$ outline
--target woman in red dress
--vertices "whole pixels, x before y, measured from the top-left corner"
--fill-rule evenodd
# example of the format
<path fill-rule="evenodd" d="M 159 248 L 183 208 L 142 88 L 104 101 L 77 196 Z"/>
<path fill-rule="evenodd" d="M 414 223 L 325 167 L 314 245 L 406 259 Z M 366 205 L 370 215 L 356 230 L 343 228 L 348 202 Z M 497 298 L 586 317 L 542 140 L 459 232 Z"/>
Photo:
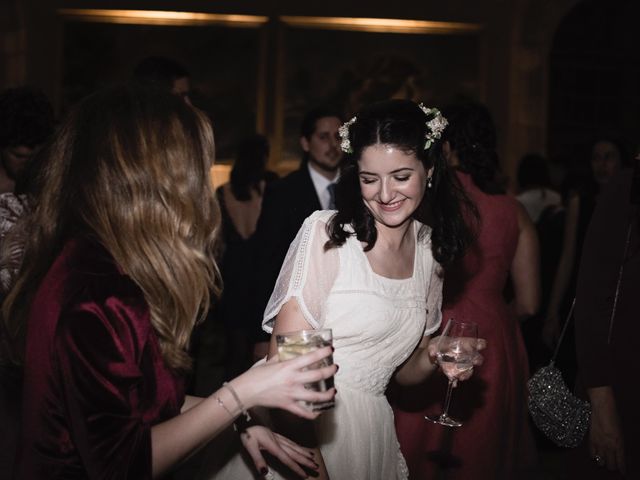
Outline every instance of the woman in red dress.
<path fill-rule="evenodd" d="M 476 241 L 459 264 L 445 271 L 443 310 L 443 318 L 477 322 L 480 336 L 488 341 L 483 365 L 477 369 L 472 379 L 454 390 L 449 414 L 464 423 L 460 428 L 445 427 L 425 421 L 424 415 L 437 416 L 441 411 L 447 383 L 444 375 L 436 376 L 417 389 L 397 391 L 395 416 L 399 440 L 413 479 L 514 479 L 533 466 L 535 459 L 534 443 L 528 425 L 526 401 L 526 382 L 529 374 L 527 359 L 517 318 L 534 314 L 539 304 L 539 277 L 537 237 L 534 226 L 524 210 L 515 199 L 504 195 L 496 179 L 498 164 L 495 129 L 489 112 L 481 105 L 463 105 L 450 108 L 444 113 L 450 123 L 444 134 L 444 149 L 450 164 L 457 169 L 458 177 L 466 193 L 475 204 L 479 215 L 476 230 Z M 504 292 L 510 278 L 514 299 L 510 305 L 505 301 Z"/>

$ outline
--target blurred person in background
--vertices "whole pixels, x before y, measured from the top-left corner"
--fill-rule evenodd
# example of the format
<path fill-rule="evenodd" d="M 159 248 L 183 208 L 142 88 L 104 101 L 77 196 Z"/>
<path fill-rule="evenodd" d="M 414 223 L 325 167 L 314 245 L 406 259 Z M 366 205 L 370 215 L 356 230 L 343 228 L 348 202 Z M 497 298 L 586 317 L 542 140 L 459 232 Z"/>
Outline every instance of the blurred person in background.
<path fill-rule="evenodd" d="M 34 157 L 53 132 L 54 124 L 54 115 L 52 105 L 42 92 L 33 88 L 24 87 L 5 90 L 0 95 L 0 252 L 4 250 L 5 240 L 20 218 L 28 212 L 30 207 L 30 194 L 39 166 L 35 165 Z M 14 241 L 10 253 L 2 256 L 3 262 L 0 268 L 0 299 L 4 298 L 10 287 L 12 273 L 17 269 L 21 256 L 21 241 Z"/>
<path fill-rule="evenodd" d="M 557 207 L 561 205 L 562 201 L 561 195 L 552 188 L 547 161 L 542 155 L 536 154 L 526 154 L 520 161 L 518 168 L 517 176 L 519 191 L 516 197 L 520 203 L 524 206 L 531 220 L 536 224 L 547 207 Z"/>
<path fill-rule="evenodd" d="M 216 195 L 220 207 L 222 220 L 219 249 L 217 255 L 224 287 L 221 295 L 204 324 L 197 351 L 195 391 L 201 394 L 214 391 L 217 383 L 222 383 L 218 376 L 208 367 L 216 346 L 211 344 L 218 337 L 212 330 L 223 329 L 225 338 L 224 355 L 225 379 L 232 378 L 246 370 L 252 364 L 252 340 L 255 327 L 252 322 L 251 281 L 253 270 L 254 243 L 253 238 L 261 211 L 265 190 L 269 184 L 278 178 L 276 173 L 266 169 L 269 156 L 269 142 L 265 136 L 257 134 L 241 139 L 231 171 L 230 180 L 216 189 Z M 222 362 L 214 361 L 214 368 Z"/>
<path fill-rule="evenodd" d="M 16 228 L 21 218 L 29 212 L 33 204 L 31 196 L 34 178 L 39 167 L 35 158 L 42 145 L 46 143 L 54 129 L 54 115 L 52 106 L 46 96 L 39 90 L 26 87 L 4 90 L 0 96 L 0 302 L 4 299 L 11 287 L 16 273 L 22 260 L 25 235 L 21 228 Z M 16 452 L 19 427 L 20 395 L 20 371 L 0 361 L 0 455 L 0 480 L 12 478 L 12 463 Z M 0 344 L 7 341 L 4 331 L 0 326 Z"/>
<path fill-rule="evenodd" d="M 52 105 L 44 94 L 38 90 L 26 87 L 5 90 L 0 95 L 0 193 L 13 192 L 16 184 L 22 174 L 39 148 L 48 138 L 52 132 L 54 124 L 54 115 Z"/>
<path fill-rule="evenodd" d="M 540 247 L 540 265 L 541 307 L 538 313 L 522 322 L 523 335 L 529 359 L 530 370 L 533 372 L 548 362 L 550 354 L 549 348 L 542 342 L 542 332 L 544 321 L 544 314 L 547 310 L 550 293 L 560 256 L 562 245 L 564 217 L 564 209 L 561 195 L 552 186 L 547 158 L 538 154 L 532 153 L 523 156 L 519 164 L 517 174 L 519 192 L 516 198 L 526 209 L 537 230 Z"/>
<path fill-rule="evenodd" d="M 578 367 L 577 391 L 591 403 L 592 412 L 590 429 L 582 445 L 570 452 L 571 458 L 570 468 L 578 479 L 640 479 L 640 396 L 635 382 L 640 376 L 640 365 L 637 359 L 640 334 L 640 290 L 640 158 L 636 157 L 635 168 L 625 168 L 611 177 L 602 191 L 586 233 L 578 275 L 575 314 L 575 332 Z"/>
<path fill-rule="evenodd" d="M 582 249 L 588 225 L 602 190 L 612 176 L 630 161 L 626 141 L 617 134 L 606 132 L 597 135 L 590 145 L 589 152 L 589 166 L 586 174 L 574 176 L 567 179 L 564 221 L 561 251 L 550 293 L 542 333 L 543 342 L 550 348 L 554 347 L 573 300 L 576 294 L 578 263 L 582 255 Z M 574 384 L 577 372 L 574 336 L 574 326 L 572 322 L 568 327 L 558 357 L 557 363 L 565 379 L 570 386 Z"/>
<path fill-rule="evenodd" d="M 338 131 L 341 124 L 341 115 L 330 107 L 321 106 L 310 109 L 301 121 L 299 141 L 304 156 L 298 169 L 268 186 L 265 191 L 260 215 L 253 240 L 255 244 L 255 272 L 252 281 L 252 290 L 254 337 L 254 361 L 267 356 L 269 345 L 269 337 L 260 330 L 263 315 L 288 249 L 306 218 L 315 211 L 335 208 L 335 187 L 340 175 L 340 170 L 343 153 L 340 148 L 340 139 Z"/>

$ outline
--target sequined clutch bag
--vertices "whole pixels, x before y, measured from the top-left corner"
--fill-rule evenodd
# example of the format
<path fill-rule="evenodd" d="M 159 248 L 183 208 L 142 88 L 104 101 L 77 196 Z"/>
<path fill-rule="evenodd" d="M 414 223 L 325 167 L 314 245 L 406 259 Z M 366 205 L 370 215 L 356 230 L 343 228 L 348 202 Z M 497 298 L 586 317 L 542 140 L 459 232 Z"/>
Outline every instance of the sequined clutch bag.
<path fill-rule="evenodd" d="M 565 383 L 560 371 L 554 365 L 563 338 L 574 311 L 575 303 L 574 299 L 549 365 L 538 369 L 528 382 L 529 393 L 528 402 L 529 412 L 536 427 L 558 446 L 571 448 L 580 444 L 590 425 L 591 408 L 589 402 L 574 396 Z"/>
<path fill-rule="evenodd" d="M 553 361 L 548 365 L 539 369 L 528 382 L 529 394 L 528 405 L 530 414 L 536 427 L 558 446 L 567 447 L 575 447 L 579 445 L 584 437 L 590 425 L 591 408 L 589 403 L 573 395 L 566 385 L 559 370 L 554 366 Z"/>
<path fill-rule="evenodd" d="M 535 425 L 551 440 L 557 445 L 570 448 L 578 446 L 581 442 L 590 426 L 591 410 L 589 402 L 574 396 L 565 383 L 560 371 L 553 365 L 558 354 L 560 345 L 573 314 L 575 303 L 574 298 L 550 363 L 536 371 L 528 382 L 529 394 L 528 403 L 529 411 Z M 632 223 L 629 221 L 626 238 L 626 242 L 619 271 L 609 324 L 609 335 L 606 343 L 610 345 L 626 255 L 629 247 Z"/>

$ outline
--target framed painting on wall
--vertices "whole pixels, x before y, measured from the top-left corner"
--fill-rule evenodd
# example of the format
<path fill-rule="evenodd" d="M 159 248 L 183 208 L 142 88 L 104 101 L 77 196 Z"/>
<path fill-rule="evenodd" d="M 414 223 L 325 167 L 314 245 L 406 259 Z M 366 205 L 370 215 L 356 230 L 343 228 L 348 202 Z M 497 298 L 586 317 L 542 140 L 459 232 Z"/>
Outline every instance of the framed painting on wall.
<path fill-rule="evenodd" d="M 361 105 L 386 98 L 409 98 L 430 105 L 441 106 L 460 97 L 483 100 L 485 96 L 483 63 L 484 51 L 483 27 L 477 24 L 404 20 L 328 17 L 281 17 L 278 47 L 278 73 L 275 112 L 276 147 L 280 150 L 280 159 L 293 169 L 301 155 L 299 144 L 299 125 L 306 111 L 316 106 L 327 105 L 341 112 L 348 119 Z"/>
<path fill-rule="evenodd" d="M 80 99 L 101 87 L 129 80 L 136 64 L 145 57 L 158 56 L 170 58 L 185 67 L 190 75 L 192 104 L 208 113 L 213 123 L 216 140 L 217 160 L 223 163 L 230 163 L 234 156 L 237 142 L 242 137 L 264 129 L 266 115 L 264 109 L 265 82 L 264 49 L 265 36 L 263 26 L 268 22 L 268 17 L 180 12 L 157 12 L 152 11 L 67 9 L 58 11 L 63 21 L 61 97 L 62 113 Z"/>

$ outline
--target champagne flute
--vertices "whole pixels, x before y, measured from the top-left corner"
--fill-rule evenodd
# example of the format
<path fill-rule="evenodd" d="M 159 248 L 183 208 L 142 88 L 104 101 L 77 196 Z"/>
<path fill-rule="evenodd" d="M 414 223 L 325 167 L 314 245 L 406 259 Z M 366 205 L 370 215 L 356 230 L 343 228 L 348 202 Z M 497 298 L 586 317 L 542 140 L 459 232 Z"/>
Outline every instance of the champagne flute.
<path fill-rule="evenodd" d="M 472 322 L 466 322 L 450 319 L 445 327 L 438 341 L 437 348 L 437 360 L 448 380 L 448 385 L 443 411 L 439 416 L 431 417 L 425 415 L 425 419 L 438 424 L 451 427 L 458 427 L 463 424 L 459 421 L 450 417 L 448 413 L 451 398 L 452 390 L 457 384 L 457 380 L 461 374 L 473 368 L 473 361 L 477 353 L 478 325 Z"/>

